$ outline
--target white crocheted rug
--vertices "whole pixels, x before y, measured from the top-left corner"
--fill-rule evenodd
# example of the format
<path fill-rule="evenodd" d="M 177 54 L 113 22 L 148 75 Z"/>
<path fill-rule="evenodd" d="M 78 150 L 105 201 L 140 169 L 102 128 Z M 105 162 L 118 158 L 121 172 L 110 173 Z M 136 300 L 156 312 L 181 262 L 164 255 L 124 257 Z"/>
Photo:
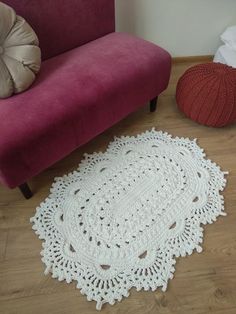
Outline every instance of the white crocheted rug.
<path fill-rule="evenodd" d="M 116 138 L 109 146 L 106 152 L 87 155 L 76 171 L 55 180 L 49 197 L 38 207 L 35 215 L 31 220 L 36 233 L 43 241 L 42 260 L 46 266 L 45 274 L 52 273 L 52 277 L 70 283 L 73 279 L 78 282 L 77 286 L 89 301 L 96 300 L 98 311 L 104 303 L 112 304 L 129 295 L 129 291 L 133 286 L 138 290 L 155 290 L 159 287 L 166 291 L 168 280 L 173 278 L 175 258 L 193 253 L 193 249 L 200 253 L 203 234 L 201 224 L 213 223 L 219 215 L 224 215 L 223 196 L 219 193 L 224 189 L 226 182 L 225 175 L 216 164 L 206 159 L 202 149 L 192 140 L 181 138 L 172 138 L 166 133 L 158 132 L 153 129 L 135 137 L 126 137 Z"/>

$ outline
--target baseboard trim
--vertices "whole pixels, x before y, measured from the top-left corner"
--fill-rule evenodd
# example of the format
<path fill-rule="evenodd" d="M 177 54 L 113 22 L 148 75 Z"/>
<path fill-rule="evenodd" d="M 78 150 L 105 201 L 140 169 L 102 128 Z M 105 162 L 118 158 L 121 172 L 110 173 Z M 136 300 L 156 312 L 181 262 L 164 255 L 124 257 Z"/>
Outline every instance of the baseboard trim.
<path fill-rule="evenodd" d="M 177 63 L 192 62 L 212 62 L 213 60 L 213 56 L 211 55 L 204 55 L 200 56 L 189 56 L 177 57 L 173 57 L 172 60 L 173 63 Z"/>

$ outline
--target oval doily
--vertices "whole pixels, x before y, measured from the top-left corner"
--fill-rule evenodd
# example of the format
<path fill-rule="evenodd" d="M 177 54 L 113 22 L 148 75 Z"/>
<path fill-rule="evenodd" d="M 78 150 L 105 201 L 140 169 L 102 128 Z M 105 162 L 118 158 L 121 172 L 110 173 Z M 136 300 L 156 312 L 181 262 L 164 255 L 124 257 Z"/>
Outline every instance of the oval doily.
<path fill-rule="evenodd" d="M 168 280 L 173 278 L 175 258 L 192 253 L 195 248 L 200 253 L 203 234 L 202 224 L 213 223 L 219 215 L 224 215 L 223 196 L 219 193 L 224 189 L 226 182 L 225 175 L 216 164 L 206 159 L 202 149 L 193 141 L 183 138 L 172 138 L 166 133 L 158 132 L 153 129 L 135 137 L 127 137 L 115 138 L 105 153 L 96 153 L 85 156 L 77 171 L 56 179 L 52 187 L 50 196 L 38 207 L 35 215 L 31 220 L 37 235 L 43 240 L 42 260 L 46 266 L 45 274 L 52 273 L 52 277 L 70 283 L 73 279 L 78 282 L 77 286 L 89 301 L 96 300 L 98 310 L 105 303 L 113 304 L 128 296 L 128 292 L 133 286 L 138 290 L 156 290 L 159 286 L 165 292 Z"/>

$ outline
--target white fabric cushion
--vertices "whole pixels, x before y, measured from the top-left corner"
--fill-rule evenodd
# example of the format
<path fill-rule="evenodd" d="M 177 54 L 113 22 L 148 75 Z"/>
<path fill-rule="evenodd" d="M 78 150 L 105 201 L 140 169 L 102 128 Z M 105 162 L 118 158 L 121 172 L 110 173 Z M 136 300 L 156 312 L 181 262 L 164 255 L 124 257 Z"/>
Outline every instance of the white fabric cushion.
<path fill-rule="evenodd" d="M 214 58 L 214 62 L 217 62 L 225 64 L 233 67 L 236 68 L 236 50 L 235 50 L 230 47 L 226 45 L 223 45 L 218 49 Z"/>
<path fill-rule="evenodd" d="M 232 27 L 228 27 L 225 32 L 221 35 L 221 40 L 227 45 L 231 47 L 231 48 L 236 50 L 236 26 L 230 26 Z"/>
<path fill-rule="evenodd" d="M 0 3 L 0 98 L 5 98 L 10 96 L 15 93 L 19 93 L 27 89 L 32 84 L 35 79 L 35 75 L 39 71 L 41 63 L 41 52 L 39 46 L 38 48 L 39 42 L 37 36 L 28 23 L 21 17 L 17 16 L 14 10 L 10 7 L 1 2 Z"/>

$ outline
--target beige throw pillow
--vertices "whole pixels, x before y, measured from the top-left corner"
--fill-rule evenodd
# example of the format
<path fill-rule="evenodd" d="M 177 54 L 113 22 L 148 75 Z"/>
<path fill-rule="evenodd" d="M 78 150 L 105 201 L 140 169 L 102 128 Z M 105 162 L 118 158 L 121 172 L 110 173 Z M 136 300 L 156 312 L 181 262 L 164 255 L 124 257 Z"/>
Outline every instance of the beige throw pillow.
<path fill-rule="evenodd" d="M 39 42 L 37 36 L 28 23 L 21 17 L 16 15 L 15 11 L 4 3 L 0 2 L 0 98 L 6 98 L 16 93 L 19 93 L 27 89 L 32 84 L 35 79 L 35 76 L 39 71 L 41 63 L 41 52 L 39 46 L 38 48 Z"/>

